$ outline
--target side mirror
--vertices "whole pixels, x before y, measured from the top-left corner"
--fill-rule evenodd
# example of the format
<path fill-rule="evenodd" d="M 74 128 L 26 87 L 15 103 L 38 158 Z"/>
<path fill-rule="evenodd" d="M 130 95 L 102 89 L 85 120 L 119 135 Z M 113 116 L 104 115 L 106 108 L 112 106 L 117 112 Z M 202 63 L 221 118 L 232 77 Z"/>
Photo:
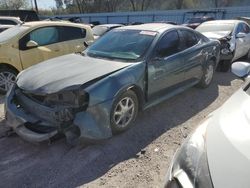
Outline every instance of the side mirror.
<path fill-rule="evenodd" d="M 241 32 L 237 34 L 236 37 L 237 38 L 242 38 L 246 37 L 246 34 Z"/>
<path fill-rule="evenodd" d="M 94 41 L 84 41 L 84 44 L 85 48 L 86 48 L 91 45 Z"/>
<path fill-rule="evenodd" d="M 238 77 L 243 79 L 247 77 L 249 75 L 250 71 L 250 63 L 244 62 L 236 62 L 232 64 L 231 69 L 232 73 L 236 75 Z"/>
<path fill-rule="evenodd" d="M 32 40 L 31 40 L 27 42 L 26 47 L 31 48 L 38 47 L 38 43 Z"/>

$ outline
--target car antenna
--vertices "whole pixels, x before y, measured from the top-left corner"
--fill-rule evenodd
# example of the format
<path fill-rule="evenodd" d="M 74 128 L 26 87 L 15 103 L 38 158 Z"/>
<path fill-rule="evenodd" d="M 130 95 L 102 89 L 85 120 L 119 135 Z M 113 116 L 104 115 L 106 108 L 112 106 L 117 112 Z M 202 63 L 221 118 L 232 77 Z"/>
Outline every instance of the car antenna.
<path fill-rule="evenodd" d="M 27 13 L 25 17 L 25 18 L 22 23 L 21 25 L 23 25 L 26 21 L 28 17 Z"/>

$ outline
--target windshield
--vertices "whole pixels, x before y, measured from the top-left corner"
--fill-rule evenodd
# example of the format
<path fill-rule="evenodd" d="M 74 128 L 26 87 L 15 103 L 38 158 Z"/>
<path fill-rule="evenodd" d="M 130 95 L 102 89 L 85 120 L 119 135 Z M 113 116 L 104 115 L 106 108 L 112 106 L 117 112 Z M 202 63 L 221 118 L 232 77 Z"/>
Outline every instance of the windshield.
<path fill-rule="evenodd" d="M 92 30 L 94 35 L 97 36 L 102 36 L 106 31 L 107 33 L 108 27 L 102 26 L 95 26 L 95 28 L 94 26 Z"/>
<path fill-rule="evenodd" d="M 112 30 L 99 39 L 93 44 L 88 48 L 87 53 L 90 56 L 95 57 L 99 57 L 112 59 L 135 60 L 136 60 L 142 57 L 146 51 L 150 46 L 154 38 L 155 38 L 156 32 L 150 31 L 133 30 L 129 30 L 115 29 L 116 30 Z"/>
<path fill-rule="evenodd" d="M 22 33 L 28 29 L 30 27 L 27 27 L 22 25 L 18 25 L 13 27 L 12 27 L 6 30 L 1 33 L 0 34 L 0 43 L 3 42 L 4 42 L 12 38 L 21 33 Z"/>
<path fill-rule="evenodd" d="M 207 32 L 224 32 L 231 33 L 233 31 L 234 25 L 233 23 L 204 23 L 202 24 L 196 28 L 197 31 L 202 33 Z"/>

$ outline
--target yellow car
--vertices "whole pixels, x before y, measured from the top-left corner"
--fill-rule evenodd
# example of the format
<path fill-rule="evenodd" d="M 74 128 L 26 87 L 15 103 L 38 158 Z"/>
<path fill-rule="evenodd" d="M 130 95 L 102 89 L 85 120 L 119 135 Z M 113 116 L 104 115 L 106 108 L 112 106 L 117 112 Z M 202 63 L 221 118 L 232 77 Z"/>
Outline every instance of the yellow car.
<path fill-rule="evenodd" d="M 15 26 L 1 33 L 0 34 L 0 93 L 6 93 L 16 79 L 16 75 L 22 70 L 37 63 L 41 62 L 48 59 L 66 54 L 83 51 L 85 48 L 84 42 L 91 43 L 94 39 L 90 26 L 82 24 L 77 24 L 68 22 L 44 21 L 37 22 L 29 22 Z"/>

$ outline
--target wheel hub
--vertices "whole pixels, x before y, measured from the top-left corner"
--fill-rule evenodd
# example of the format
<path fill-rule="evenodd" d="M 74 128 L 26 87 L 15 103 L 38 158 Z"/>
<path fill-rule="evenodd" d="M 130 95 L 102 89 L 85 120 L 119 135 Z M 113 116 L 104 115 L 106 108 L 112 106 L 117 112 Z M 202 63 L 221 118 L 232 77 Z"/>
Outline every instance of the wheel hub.
<path fill-rule="evenodd" d="M 1 72 L 0 75 L 0 89 L 2 89 L 4 91 L 8 91 L 15 82 L 16 78 L 16 77 L 13 73 L 9 72 Z"/>
<path fill-rule="evenodd" d="M 213 66 L 211 65 L 209 65 L 206 71 L 205 77 L 205 81 L 208 85 L 211 81 L 213 76 Z"/>
<path fill-rule="evenodd" d="M 134 113 L 135 106 L 134 102 L 131 98 L 127 97 L 125 97 L 118 103 L 115 109 L 113 118 L 116 125 L 122 128 L 128 125 L 131 120 L 132 120 Z"/>

